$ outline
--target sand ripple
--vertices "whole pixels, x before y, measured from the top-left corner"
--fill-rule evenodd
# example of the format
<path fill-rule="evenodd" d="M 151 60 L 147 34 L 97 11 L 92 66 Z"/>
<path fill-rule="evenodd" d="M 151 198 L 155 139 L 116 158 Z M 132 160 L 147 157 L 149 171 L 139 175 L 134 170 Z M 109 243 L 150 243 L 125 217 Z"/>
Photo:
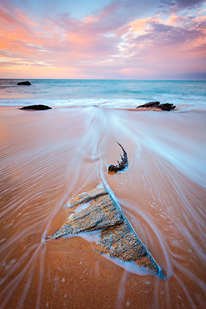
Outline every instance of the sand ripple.
<path fill-rule="evenodd" d="M 204 131 L 206 114 L 190 113 L 138 112 L 92 107 L 86 108 L 53 109 L 52 111 L 32 113 L 19 111 L 12 108 L 1 113 L 0 120 L 0 247 L 1 254 L 0 308 L 46 308 L 66 307 L 71 308 L 138 308 L 203 308 L 206 304 L 205 294 L 206 290 L 205 266 L 206 262 L 206 196 L 205 137 Z M 145 275 L 126 265 L 117 263 L 93 252 L 93 241 L 75 237 L 46 243 L 44 239 L 55 231 L 69 214 L 64 206 L 73 196 L 96 187 L 101 183 L 111 189 L 136 232 L 165 273 L 167 280 Z M 120 158 L 120 150 L 116 141 L 122 144 L 128 154 L 129 168 L 126 172 L 113 175 L 108 174 L 107 167 Z"/>

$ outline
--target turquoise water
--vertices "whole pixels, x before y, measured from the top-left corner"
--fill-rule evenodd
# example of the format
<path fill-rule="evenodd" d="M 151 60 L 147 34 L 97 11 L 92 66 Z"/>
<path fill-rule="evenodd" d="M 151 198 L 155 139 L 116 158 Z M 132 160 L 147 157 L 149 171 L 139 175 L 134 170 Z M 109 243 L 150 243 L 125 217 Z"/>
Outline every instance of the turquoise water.
<path fill-rule="evenodd" d="M 123 108 L 128 107 L 133 108 L 141 104 L 151 101 L 157 100 L 163 103 L 172 103 L 177 106 L 179 110 L 206 110 L 206 81 L 164 81 L 118 80 L 78 80 L 40 79 L 30 79 L 32 86 L 17 86 L 18 79 L 2 79 L 0 82 L 0 105 L 12 105 L 43 104 L 47 104 L 51 106 L 89 106 L 94 105 Z"/>

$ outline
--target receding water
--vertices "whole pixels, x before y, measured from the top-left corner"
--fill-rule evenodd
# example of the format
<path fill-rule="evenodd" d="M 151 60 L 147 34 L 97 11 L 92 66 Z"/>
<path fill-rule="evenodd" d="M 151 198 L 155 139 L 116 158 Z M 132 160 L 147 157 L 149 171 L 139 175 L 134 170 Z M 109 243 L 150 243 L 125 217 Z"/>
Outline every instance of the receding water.
<path fill-rule="evenodd" d="M 0 243 L 1 280 L 0 308 L 156 308 L 204 308 L 206 301 L 206 203 L 205 128 L 206 113 L 140 112 L 93 107 L 83 108 L 61 108 L 40 112 L 19 111 L 15 106 L 1 109 L 0 120 Z M 63 238 L 46 242 L 46 237 L 55 232 L 68 218 L 68 211 L 64 206 L 73 197 L 81 192 L 93 189 L 101 183 L 111 189 L 137 234 L 163 270 L 167 279 L 163 280 L 137 271 L 131 265 L 122 264 L 95 253 L 93 239 L 77 237 Z M 107 167 L 120 159 L 121 150 L 116 141 L 123 145 L 128 155 L 130 165 L 126 172 L 113 175 L 108 174 Z"/>

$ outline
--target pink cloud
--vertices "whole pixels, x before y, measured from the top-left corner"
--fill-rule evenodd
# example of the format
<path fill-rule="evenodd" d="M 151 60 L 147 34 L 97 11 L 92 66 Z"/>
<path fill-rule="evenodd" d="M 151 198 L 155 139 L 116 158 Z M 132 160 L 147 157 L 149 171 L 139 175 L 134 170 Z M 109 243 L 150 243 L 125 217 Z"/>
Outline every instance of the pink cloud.
<path fill-rule="evenodd" d="M 205 16 L 197 16 L 199 17 L 172 15 L 166 20 L 161 19 L 161 15 L 130 19 L 127 14 L 120 20 L 117 12 L 123 5 L 123 1 L 117 1 L 96 15 L 90 15 L 80 20 L 71 17 L 66 13 L 58 15 L 54 18 L 46 17 L 42 19 L 37 19 L 16 8 L 2 7 L 0 14 L 0 66 L 1 78 L 13 73 L 25 76 L 29 71 L 33 76 L 67 78 L 153 78 L 160 76 L 178 75 L 182 72 L 188 73 L 197 70 L 203 72 L 204 68 L 202 64 L 205 60 L 206 26 Z M 204 10 L 200 13 L 204 15 Z"/>

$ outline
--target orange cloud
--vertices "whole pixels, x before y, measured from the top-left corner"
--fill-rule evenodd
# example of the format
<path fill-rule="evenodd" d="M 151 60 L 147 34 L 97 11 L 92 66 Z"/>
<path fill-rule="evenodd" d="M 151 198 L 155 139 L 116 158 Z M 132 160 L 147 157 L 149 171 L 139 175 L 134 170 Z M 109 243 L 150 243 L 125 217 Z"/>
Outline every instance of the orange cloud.
<path fill-rule="evenodd" d="M 71 18 L 68 14 L 61 14 L 54 17 L 35 18 L 35 16 L 28 15 L 19 9 L 3 7 L 0 13 L 0 77 L 15 76 L 28 76 L 58 78 L 96 78 L 100 76 L 104 78 L 129 77 L 133 78 L 141 76 L 145 78 L 154 77 L 158 74 L 168 74 L 182 71 L 195 70 L 195 64 L 198 70 L 202 70 L 201 64 L 205 58 L 204 54 L 206 38 L 205 16 L 199 16 L 195 18 L 188 16 L 171 15 L 167 20 L 162 20 L 160 15 L 132 20 L 128 18 L 123 21 L 113 15 L 120 2 L 108 7 L 97 15 L 91 15 L 82 19 Z"/>
<path fill-rule="evenodd" d="M 141 33 L 142 34 L 146 32 L 145 29 L 149 22 L 153 21 L 154 20 L 155 22 L 156 18 L 149 17 L 144 19 L 139 19 L 135 21 L 130 22 L 129 25 L 131 26 L 130 31 L 137 32 Z"/>
<path fill-rule="evenodd" d="M 95 22 L 99 20 L 99 16 L 89 15 L 91 16 L 86 17 L 85 20 L 86 23 L 91 23 Z"/>
<path fill-rule="evenodd" d="M 16 10 L 16 12 L 17 18 L 28 25 L 34 26 L 38 26 L 38 23 L 32 21 L 19 10 Z"/>

